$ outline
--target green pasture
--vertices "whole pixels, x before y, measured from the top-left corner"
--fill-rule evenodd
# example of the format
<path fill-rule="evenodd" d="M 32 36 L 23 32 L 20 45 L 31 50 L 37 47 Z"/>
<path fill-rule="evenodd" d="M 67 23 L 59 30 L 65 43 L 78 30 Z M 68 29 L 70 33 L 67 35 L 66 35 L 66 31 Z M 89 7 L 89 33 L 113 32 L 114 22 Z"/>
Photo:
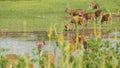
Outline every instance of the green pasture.
<path fill-rule="evenodd" d="M 50 26 L 56 24 L 56 29 L 59 31 L 64 29 L 64 24 L 69 20 L 70 16 L 66 13 L 64 12 L 67 5 L 68 5 L 72 8 L 70 9 L 76 9 L 80 8 L 84 9 L 88 12 L 91 11 L 95 11 L 88 8 L 88 6 L 89 2 L 93 1 L 99 3 L 101 7 L 102 11 L 103 9 L 105 13 L 109 12 L 113 13 L 114 12 L 118 12 L 116 11 L 120 10 L 120 0 L 42 0 L 38 1 L 37 0 L 33 1 L 0 1 L 0 31 L 22 31 L 24 30 L 23 26 L 23 22 L 25 22 L 28 24 L 25 26 L 27 31 L 41 31 L 48 30 Z M 113 29 L 115 28 L 119 28 L 120 24 L 118 24 L 120 21 L 112 20 L 112 24 L 111 28 Z M 110 26 L 111 25 L 105 24 L 104 23 L 103 27 L 106 28 Z M 93 28 L 93 24 L 88 24 L 88 28 Z M 79 28 L 81 27 L 80 25 Z"/>

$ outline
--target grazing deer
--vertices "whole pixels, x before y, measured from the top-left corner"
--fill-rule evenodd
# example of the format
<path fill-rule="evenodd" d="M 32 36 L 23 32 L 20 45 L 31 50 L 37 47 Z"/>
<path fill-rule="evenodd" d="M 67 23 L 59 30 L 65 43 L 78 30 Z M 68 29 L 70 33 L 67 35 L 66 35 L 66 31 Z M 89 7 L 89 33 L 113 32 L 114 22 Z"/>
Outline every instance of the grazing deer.
<path fill-rule="evenodd" d="M 86 22 L 85 18 L 84 17 L 74 16 L 74 18 L 73 16 L 65 26 L 65 30 L 69 30 L 70 25 L 73 24 L 74 24 L 74 27 L 73 29 L 74 31 L 77 26 L 77 24 L 85 26 L 87 25 Z"/>
<path fill-rule="evenodd" d="M 89 8 L 93 9 L 97 9 L 100 8 L 99 4 L 94 2 L 92 2 L 89 4 Z"/>
<path fill-rule="evenodd" d="M 75 15 L 83 16 L 83 15 L 85 11 L 83 9 L 79 9 L 71 10 L 70 8 L 66 8 L 65 12 L 72 16 L 77 16 Z"/>
<path fill-rule="evenodd" d="M 103 15 L 101 20 L 101 24 L 106 21 L 106 25 L 109 20 L 110 22 L 111 16 L 110 14 L 107 14 Z"/>

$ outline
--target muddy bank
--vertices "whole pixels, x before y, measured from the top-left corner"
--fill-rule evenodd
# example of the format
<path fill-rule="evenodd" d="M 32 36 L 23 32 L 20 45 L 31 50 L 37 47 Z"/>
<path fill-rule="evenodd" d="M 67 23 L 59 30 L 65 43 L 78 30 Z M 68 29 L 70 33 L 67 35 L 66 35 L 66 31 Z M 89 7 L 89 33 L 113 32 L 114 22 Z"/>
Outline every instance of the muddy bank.
<path fill-rule="evenodd" d="M 40 31 L 26 32 L 21 31 L 19 32 L 0 32 L 0 37 L 9 37 L 7 36 L 13 37 L 17 37 L 15 38 L 20 37 L 25 37 L 25 36 L 30 40 L 34 40 L 39 38 L 40 39 L 48 39 L 47 36 L 48 31 Z M 90 36 L 90 37 L 94 37 L 93 29 L 85 29 L 83 30 L 84 29 L 80 30 L 77 32 L 81 35 Z M 104 37 L 102 38 L 107 37 L 108 37 L 108 35 L 112 32 L 110 31 L 106 31 L 108 30 L 100 29 L 102 30 L 97 30 L 97 33 L 101 33 L 101 37 Z M 65 38 L 69 36 L 70 35 L 75 35 L 76 31 L 72 31 L 71 30 L 67 31 L 63 31 L 63 33 L 65 37 Z M 30 38 L 35 38 L 33 39 Z M 118 32 L 119 32 L 119 31 L 118 30 Z M 59 33 L 58 32 L 58 34 L 59 34 Z"/>
<path fill-rule="evenodd" d="M 30 32 L 18 31 L 18 32 L 16 31 L 14 32 L 15 31 L 11 32 L 7 31 L 9 32 L 0 31 L 0 35 L 21 35 L 34 34 L 47 34 L 49 32 L 47 31 L 34 31 Z M 85 34 L 89 34 L 93 33 L 93 29 L 83 29 L 85 30 L 82 29 L 78 31 L 78 33 Z M 77 32 L 75 31 L 69 30 L 67 31 L 63 31 L 64 34 L 68 33 L 72 34 Z M 104 28 L 103 30 L 102 28 L 101 33 L 105 33 Z"/>

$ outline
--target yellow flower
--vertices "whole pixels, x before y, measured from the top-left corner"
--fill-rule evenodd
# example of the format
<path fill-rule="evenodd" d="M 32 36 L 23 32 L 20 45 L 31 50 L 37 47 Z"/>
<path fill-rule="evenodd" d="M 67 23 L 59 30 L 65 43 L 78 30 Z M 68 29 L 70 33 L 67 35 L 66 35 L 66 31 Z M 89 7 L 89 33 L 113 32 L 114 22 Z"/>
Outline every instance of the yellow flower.
<path fill-rule="evenodd" d="M 117 42 L 117 29 L 114 37 L 114 42 L 116 45 Z"/>
<path fill-rule="evenodd" d="M 48 34 L 49 40 L 51 38 L 53 31 L 53 30 L 52 26 L 51 26 L 48 32 Z"/>
<path fill-rule="evenodd" d="M 76 46 L 78 42 L 78 40 L 79 34 L 77 32 L 76 34 Z"/>
<path fill-rule="evenodd" d="M 58 37 L 58 41 L 60 45 L 63 45 L 64 39 L 64 38 L 63 34 L 59 34 Z"/>
<path fill-rule="evenodd" d="M 27 22 L 25 20 L 23 23 L 23 30 L 26 31 Z"/>
<path fill-rule="evenodd" d="M 95 37 L 97 37 L 97 31 L 95 23 L 94 26 L 93 32 Z"/>
<path fill-rule="evenodd" d="M 25 20 L 23 23 L 23 27 L 24 35 L 26 35 L 26 33 L 25 33 L 27 30 L 26 26 L 27 28 L 27 22 Z"/>
<path fill-rule="evenodd" d="M 117 68 L 116 64 L 114 64 L 113 63 L 112 68 Z"/>
<path fill-rule="evenodd" d="M 117 58 L 113 56 L 112 55 L 113 63 L 112 68 L 117 68 L 118 62 Z"/>
<path fill-rule="evenodd" d="M 115 45 L 117 42 L 117 34 L 116 36 L 115 34 L 114 39 Z"/>
<path fill-rule="evenodd" d="M 67 54 L 69 54 L 71 51 L 70 43 L 69 42 L 66 44 L 66 48 L 65 49 Z"/>
<path fill-rule="evenodd" d="M 23 23 L 24 28 L 25 26 L 26 28 L 27 23 L 25 20 Z"/>

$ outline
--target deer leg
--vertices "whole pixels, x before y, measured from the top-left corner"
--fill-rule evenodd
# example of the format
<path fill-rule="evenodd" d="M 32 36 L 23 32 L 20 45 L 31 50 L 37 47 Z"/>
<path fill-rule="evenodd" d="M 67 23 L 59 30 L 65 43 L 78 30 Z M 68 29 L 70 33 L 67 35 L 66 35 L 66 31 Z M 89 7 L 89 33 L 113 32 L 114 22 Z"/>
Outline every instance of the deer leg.
<path fill-rule="evenodd" d="M 107 23 L 109 21 L 106 21 L 106 25 Z"/>
<path fill-rule="evenodd" d="M 94 23 L 96 20 L 96 18 L 94 17 L 92 19 Z"/>
<path fill-rule="evenodd" d="M 73 32 L 76 28 L 76 24 L 74 24 L 73 27 Z"/>
<path fill-rule="evenodd" d="M 75 24 L 73 24 L 72 30 L 73 32 L 75 28 Z"/>
<path fill-rule="evenodd" d="M 97 22 L 98 18 L 95 18 L 96 23 L 99 23 Z"/>
<path fill-rule="evenodd" d="M 75 26 L 75 30 L 78 29 L 78 25 L 77 27 L 78 23 L 76 23 Z"/>
<path fill-rule="evenodd" d="M 79 24 L 75 23 L 74 26 L 73 32 L 74 31 L 77 29 L 77 25 Z"/>
<path fill-rule="evenodd" d="M 66 31 L 70 29 L 69 28 L 70 26 L 72 24 L 68 22 L 65 26 L 65 29 Z"/>

